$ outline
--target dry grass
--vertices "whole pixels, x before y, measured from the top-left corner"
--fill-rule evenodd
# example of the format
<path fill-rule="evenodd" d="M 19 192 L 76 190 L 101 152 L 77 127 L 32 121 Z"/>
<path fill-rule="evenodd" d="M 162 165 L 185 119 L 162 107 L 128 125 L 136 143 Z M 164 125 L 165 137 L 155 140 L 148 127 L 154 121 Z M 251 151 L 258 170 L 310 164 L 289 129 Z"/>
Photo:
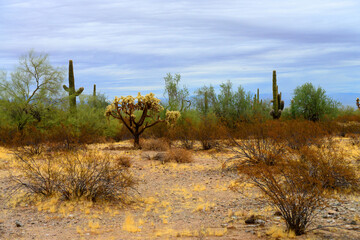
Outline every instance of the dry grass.
<path fill-rule="evenodd" d="M 193 162 L 193 159 L 192 152 L 184 149 L 172 149 L 166 153 L 165 159 L 164 161 L 166 162 L 170 162 L 174 161 L 178 163 L 189 163 Z"/>
<path fill-rule="evenodd" d="M 143 150 L 158 151 L 166 151 L 169 149 L 169 145 L 167 141 L 161 138 L 157 139 L 150 138 L 152 139 L 142 139 L 141 141 L 141 145 Z"/>
<path fill-rule="evenodd" d="M 122 167 L 129 168 L 132 166 L 131 160 L 130 156 L 122 155 L 120 156 L 118 156 L 115 160 L 115 164 L 117 164 Z"/>

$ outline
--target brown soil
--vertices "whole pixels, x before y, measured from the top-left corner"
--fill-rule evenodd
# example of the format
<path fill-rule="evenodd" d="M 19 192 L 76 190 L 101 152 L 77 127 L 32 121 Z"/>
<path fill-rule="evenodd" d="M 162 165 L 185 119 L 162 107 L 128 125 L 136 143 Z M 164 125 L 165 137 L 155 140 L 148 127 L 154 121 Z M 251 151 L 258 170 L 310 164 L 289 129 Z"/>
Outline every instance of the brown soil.
<path fill-rule="evenodd" d="M 229 188 L 237 177 L 236 172 L 222 169 L 222 161 L 228 157 L 227 152 L 205 151 L 193 151 L 194 162 L 185 164 L 167 163 L 163 164 L 155 160 L 147 160 L 142 157 L 145 153 L 151 155 L 156 153 L 151 151 L 129 150 L 130 145 L 129 141 L 115 144 L 119 147 L 114 150 L 108 150 L 107 145 L 93 145 L 88 147 L 116 154 L 128 154 L 133 157 L 131 170 L 140 183 L 133 195 L 133 204 L 125 205 L 111 203 L 96 203 L 92 205 L 88 202 L 64 203 L 49 200 L 39 203 L 18 204 L 14 207 L 10 205 L 16 200 L 8 197 L 10 183 L 8 170 L 6 166 L 11 157 L 5 154 L 3 148 L 0 157 L 0 239 L 157 239 L 259 239 L 286 238 L 286 234 L 280 234 L 285 225 L 280 216 L 274 216 L 275 211 L 266 204 L 261 194 L 255 189 L 244 186 L 243 192 L 234 192 Z M 310 228 L 329 225 L 342 225 L 335 228 L 324 228 L 312 231 L 303 236 L 296 237 L 296 239 L 360 239 L 359 224 L 360 203 L 358 197 L 352 196 L 339 196 L 339 200 L 334 200 L 328 208 L 319 213 L 314 224 Z M 245 219 L 254 214 L 264 221 L 263 224 L 245 224 Z M 352 220 L 357 220 L 357 225 L 350 225 Z M 278 229 L 279 234 L 270 234 Z M 22 225 L 17 228 L 16 221 Z"/>

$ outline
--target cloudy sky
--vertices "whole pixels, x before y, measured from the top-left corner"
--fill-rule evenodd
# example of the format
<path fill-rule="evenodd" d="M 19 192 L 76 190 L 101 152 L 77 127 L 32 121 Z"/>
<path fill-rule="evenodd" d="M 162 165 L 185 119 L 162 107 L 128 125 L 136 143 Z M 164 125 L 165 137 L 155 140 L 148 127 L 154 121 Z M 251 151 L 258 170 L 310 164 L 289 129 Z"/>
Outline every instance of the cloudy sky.
<path fill-rule="evenodd" d="M 258 87 L 263 97 L 268 97 L 271 92 L 272 70 L 277 70 L 279 90 L 289 99 L 295 87 L 307 82 L 311 82 L 326 89 L 327 93 L 345 104 L 352 104 L 352 98 L 360 93 L 360 0 L 221 0 L 112 0 L 84 1 L 70 0 L 30 0 L 26 1 L 10 0 L 0 0 L 0 69 L 11 72 L 17 64 L 19 57 L 31 49 L 41 52 L 49 53 L 52 65 L 67 66 L 69 58 L 74 61 L 76 87 L 85 86 L 85 93 L 91 93 L 94 82 L 101 92 L 112 98 L 116 95 L 135 95 L 139 90 L 143 93 L 153 92 L 162 97 L 164 86 L 163 77 L 168 73 L 181 73 L 182 83 L 192 91 L 206 84 L 216 86 L 230 79 L 236 88 L 240 84 L 248 91 L 255 92 Z"/>

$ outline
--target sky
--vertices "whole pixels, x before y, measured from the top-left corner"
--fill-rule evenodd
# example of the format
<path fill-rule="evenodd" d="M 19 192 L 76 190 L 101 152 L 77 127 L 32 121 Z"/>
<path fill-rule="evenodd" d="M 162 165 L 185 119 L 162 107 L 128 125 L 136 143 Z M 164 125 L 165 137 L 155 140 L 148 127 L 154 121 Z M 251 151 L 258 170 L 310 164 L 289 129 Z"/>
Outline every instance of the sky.
<path fill-rule="evenodd" d="M 356 0 L 221 0 L 117 0 L 86 1 L 66 0 L 31 0 L 27 1 L 9 0 L 0 0 L 0 69 L 9 72 L 13 71 L 17 64 L 20 56 L 25 54 L 31 49 L 49 54 L 50 61 L 55 66 L 67 66 L 70 59 L 74 60 L 74 68 L 76 87 L 85 87 L 85 93 L 91 94 L 93 84 L 110 99 L 116 96 L 143 94 L 152 92 L 162 98 L 164 90 L 164 78 L 167 73 L 181 73 L 181 86 L 185 85 L 189 89 L 191 94 L 200 87 L 212 84 L 216 89 L 222 83 L 230 79 L 235 89 L 240 85 L 254 94 L 259 87 L 261 98 L 270 98 L 272 85 L 272 70 L 277 71 L 279 89 L 283 94 L 286 103 L 290 100 L 294 89 L 307 82 L 323 87 L 329 95 L 346 105 L 355 105 L 353 98 L 360 94 L 360 47 L 360 1 Z"/>

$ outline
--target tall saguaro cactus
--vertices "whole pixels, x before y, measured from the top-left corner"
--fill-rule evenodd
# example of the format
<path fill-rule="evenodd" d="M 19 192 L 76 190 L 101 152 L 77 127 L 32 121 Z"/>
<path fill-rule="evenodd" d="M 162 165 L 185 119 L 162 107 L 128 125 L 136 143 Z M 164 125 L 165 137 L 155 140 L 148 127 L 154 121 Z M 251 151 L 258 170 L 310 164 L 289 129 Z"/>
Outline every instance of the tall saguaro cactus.
<path fill-rule="evenodd" d="M 83 91 L 84 89 L 85 88 L 81 87 L 76 91 L 75 90 L 75 82 L 73 68 L 73 61 L 71 60 L 69 60 L 69 87 L 68 87 L 65 85 L 63 85 L 64 90 L 68 92 L 69 94 L 69 98 L 70 110 L 71 112 L 75 112 L 76 110 L 76 97 L 80 95 Z"/>
<path fill-rule="evenodd" d="M 273 118 L 274 119 L 279 119 L 284 108 L 284 101 L 281 100 L 281 93 L 282 92 L 278 93 L 278 89 L 276 77 L 276 72 L 274 69 L 273 74 L 273 98 L 272 102 L 273 104 L 273 108 L 270 113 L 270 114 Z"/>
<path fill-rule="evenodd" d="M 96 84 L 94 84 L 93 91 L 93 96 L 95 99 L 96 95 Z"/>

